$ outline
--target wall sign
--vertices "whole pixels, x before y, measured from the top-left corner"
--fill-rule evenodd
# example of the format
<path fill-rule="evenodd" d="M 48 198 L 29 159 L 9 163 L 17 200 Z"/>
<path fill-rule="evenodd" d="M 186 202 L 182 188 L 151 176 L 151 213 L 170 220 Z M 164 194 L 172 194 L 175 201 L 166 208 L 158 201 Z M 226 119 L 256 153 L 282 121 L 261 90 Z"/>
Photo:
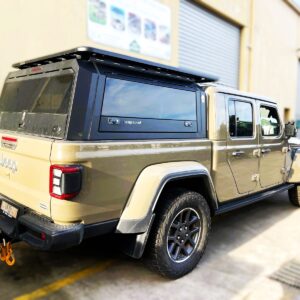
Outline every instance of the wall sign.
<path fill-rule="evenodd" d="M 171 45 L 171 9 L 166 5 L 162 4 L 155 0 L 88 0 L 88 32 L 89 38 L 95 42 L 102 44 L 136 53 L 159 58 L 170 61 L 172 48 Z"/>

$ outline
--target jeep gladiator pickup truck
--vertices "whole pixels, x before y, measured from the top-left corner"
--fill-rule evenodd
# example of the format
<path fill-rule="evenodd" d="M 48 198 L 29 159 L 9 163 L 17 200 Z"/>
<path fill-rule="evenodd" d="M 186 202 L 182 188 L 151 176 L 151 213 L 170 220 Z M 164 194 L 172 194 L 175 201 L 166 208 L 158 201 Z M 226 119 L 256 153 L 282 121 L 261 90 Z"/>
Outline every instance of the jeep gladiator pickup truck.
<path fill-rule="evenodd" d="M 288 190 L 291 203 L 300 207 L 300 197 L 298 186 L 300 178 L 297 148 L 290 149 L 287 138 L 294 136 L 294 128 L 292 124 L 283 125 L 275 103 L 268 99 L 215 84 L 216 78 L 200 73 L 166 66 L 87 47 L 81 47 L 72 50 L 13 65 L 18 69 L 7 76 L 0 99 L 0 220 L 1 238 L 6 242 L 24 241 L 36 248 L 43 250 L 56 250 L 78 245 L 86 238 L 112 233 L 119 235 L 124 252 L 135 258 L 141 258 L 143 254 L 151 267 L 167 277 L 177 278 L 191 271 L 199 261 L 206 246 L 213 216 L 259 201 L 274 194 Z"/>

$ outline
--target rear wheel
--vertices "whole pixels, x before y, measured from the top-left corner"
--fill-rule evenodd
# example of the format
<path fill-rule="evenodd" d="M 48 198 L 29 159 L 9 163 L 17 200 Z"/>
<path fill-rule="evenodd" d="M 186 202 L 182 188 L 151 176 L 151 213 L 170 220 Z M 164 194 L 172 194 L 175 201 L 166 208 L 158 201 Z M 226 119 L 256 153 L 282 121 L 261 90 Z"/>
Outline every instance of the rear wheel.
<path fill-rule="evenodd" d="M 295 185 L 293 188 L 289 189 L 288 194 L 289 192 L 289 199 L 292 204 L 297 207 L 300 207 L 300 185 Z"/>
<path fill-rule="evenodd" d="M 206 246 L 211 224 L 210 210 L 206 201 L 203 196 L 198 193 L 180 189 L 166 193 L 163 197 L 162 203 L 158 208 L 158 212 L 152 228 L 146 252 L 148 264 L 151 268 L 166 277 L 173 278 L 178 278 L 188 273 L 193 270 L 201 258 L 204 252 Z"/>

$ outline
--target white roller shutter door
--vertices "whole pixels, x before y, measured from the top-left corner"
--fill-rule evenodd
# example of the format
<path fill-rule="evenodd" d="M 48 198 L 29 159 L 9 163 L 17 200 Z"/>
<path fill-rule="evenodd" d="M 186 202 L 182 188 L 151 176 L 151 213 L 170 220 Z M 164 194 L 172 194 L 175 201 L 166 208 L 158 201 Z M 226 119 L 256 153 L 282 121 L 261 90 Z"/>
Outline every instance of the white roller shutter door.
<path fill-rule="evenodd" d="M 179 31 L 179 63 L 181 67 L 190 68 L 216 75 L 220 78 L 220 82 L 234 87 L 238 87 L 239 75 L 240 43 L 240 28 L 228 22 L 205 9 L 191 1 L 184 0 L 180 0 Z"/>

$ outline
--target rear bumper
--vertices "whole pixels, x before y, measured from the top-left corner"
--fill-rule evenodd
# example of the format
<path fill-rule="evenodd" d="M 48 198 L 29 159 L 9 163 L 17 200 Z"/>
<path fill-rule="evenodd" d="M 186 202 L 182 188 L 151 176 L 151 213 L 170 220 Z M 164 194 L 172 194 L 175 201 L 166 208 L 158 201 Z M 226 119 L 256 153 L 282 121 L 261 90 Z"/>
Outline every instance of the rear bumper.
<path fill-rule="evenodd" d="M 0 199 L 0 204 L 2 199 L 19 208 L 19 214 L 17 219 L 10 218 L 0 210 L 0 235 L 7 237 L 9 239 L 23 241 L 36 248 L 43 250 L 59 250 L 68 248 L 74 246 L 79 245 L 85 237 L 86 238 L 114 232 L 119 220 L 111 220 L 104 222 L 89 225 L 85 225 L 81 223 L 77 223 L 65 225 L 54 224 L 50 219 L 38 215 L 33 212 L 21 207 L 12 201 L 4 198 Z"/>

